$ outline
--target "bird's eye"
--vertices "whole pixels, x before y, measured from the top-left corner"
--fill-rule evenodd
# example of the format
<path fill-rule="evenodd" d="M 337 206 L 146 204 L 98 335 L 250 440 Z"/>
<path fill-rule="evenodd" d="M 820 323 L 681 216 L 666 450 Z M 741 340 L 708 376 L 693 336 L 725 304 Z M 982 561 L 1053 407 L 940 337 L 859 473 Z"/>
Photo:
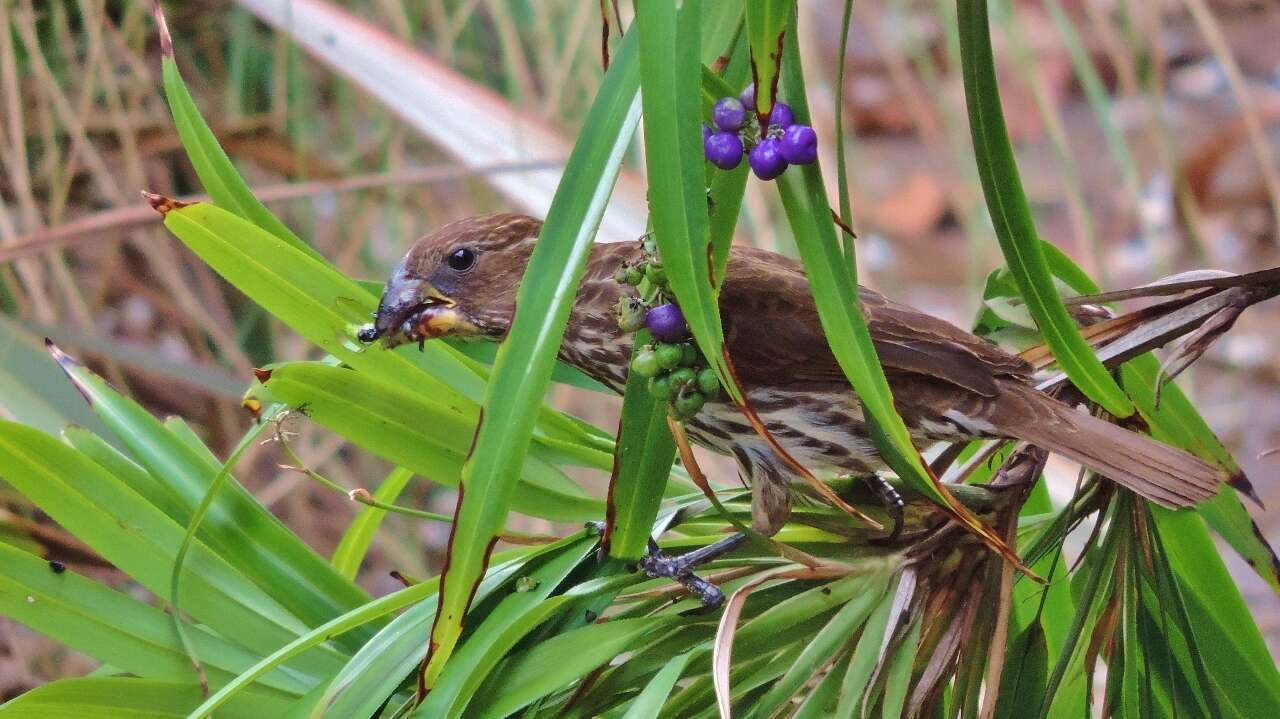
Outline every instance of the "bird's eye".
<path fill-rule="evenodd" d="M 451 253 L 447 260 L 449 267 L 454 270 L 460 272 L 468 270 L 474 266 L 476 259 L 476 254 L 471 248 L 460 248 Z"/>

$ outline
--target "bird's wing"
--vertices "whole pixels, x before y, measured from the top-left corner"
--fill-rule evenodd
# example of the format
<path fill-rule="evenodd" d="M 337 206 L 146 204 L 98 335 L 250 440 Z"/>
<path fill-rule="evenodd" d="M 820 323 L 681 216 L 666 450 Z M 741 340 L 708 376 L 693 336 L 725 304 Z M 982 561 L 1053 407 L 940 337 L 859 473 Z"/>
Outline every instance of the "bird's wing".
<path fill-rule="evenodd" d="M 765 384 L 773 386 L 794 383 L 842 383 L 847 382 L 825 339 L 807 281 L 798 264 L 777 254 L 746 248 L 734 248 L 720 297 L 728 348 L 740 378 L 749 386 Z M 933 378 L 988 397 L 998 394 L 997 377 L 1029 376 L 1031 368 L 1019 358 L 943 320 L 889 300 L 871 290 L 860 288 L 860 299 L 879 358 L 891 380 L 911 375 Z"/>

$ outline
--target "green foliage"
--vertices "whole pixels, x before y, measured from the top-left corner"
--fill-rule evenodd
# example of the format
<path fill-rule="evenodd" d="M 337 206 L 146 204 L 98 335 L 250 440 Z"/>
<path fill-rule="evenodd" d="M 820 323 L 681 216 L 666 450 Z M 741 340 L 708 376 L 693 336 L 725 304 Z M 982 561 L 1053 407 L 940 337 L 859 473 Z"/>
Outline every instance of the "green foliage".
<path fill-rule="evenodd" d="M 802 122 L 809 117 L 790 2 L 637 4 L 637 22 L 620 45 L 588 116 L 523 284 L 515 327 L 493 357 L 430 342 L 423 352 L 362 347 L 351 332 L 373 309 L 376 291 L 342 275 L 257 203 L 197 112 L 170 57 L 163 78 L 181 138 L 215 203 L 168 208 L 165 226 L 227 281 L 329 356 L 268 367 L 249 388 L 247 404 L 266 409 L 243 441 L 272 436 L 282 407 L 396 466 L 355 515 L 330 561 L 318 556 L 235 480 L 235 454 L 222 463 L 181 420 L 160 421 L 58 350 L 54 354 L 108 436 L 75 426 L 54 438 L 49 421 L 74 414 L 61 399 L 25 422 L 0 422 L 0 473 L 17 492 L 154 597 L 128 594 L 0 542 L 0 612 L 104 663 L 99 676 L 55 682 L 0 706 L 0 716 L 267 716 L 622 717 L 709 716 L 718 702 L 742 717 L 902 716 L 1077 716 L 1088 715 L 1099 662 L 1108 669 L 1103 701 L 1112 716 L 1280 716 L 1280 675 L 1208 532 L 1210 526 L 1276 587 L 1272 555 L 1231 488 L 1198 511 L 1162 511 L 1089 481 L 1065 507 L 1053 507 L 1040 486 L 1025 497 L 975 484 L 995 473 L 994 462 L 948 493 L 929 475 L 897 414 L 858 305 L 851 257 L 838 240 L 818 166 L 790 169 L 778 183 L 779 195 L 811 280 L 828 341 L 862 399 L 909 504 L 908 524 L 932 543 L 896 550 L 868 543 L 867 530 L 830 505 L 803 506 L 777 538 L 822 561 L 813 567 L 752 544 L 708 567 L 740 613 L 732 623 L 661 581 L 627 570 L 653 535 L 665 550 L 683 551 L 711 544 L 750 510 L 742 488 L 716 489 L 724 517 L 676 469 L 663 411 L 636 377 L 627 385 L 619 445 L 606 432 L 542 405 L 567 315 L 594 232 L 638 122 L 643 88 L 652 224 L 672 285 L 708 358 L 724 359 L 716 289 L 747 182 L 746 169 L 711 173 L 701 159 L 696 126 L 712 99 L 744 84 L 748 51 L 765 85 L 778 85 Z M 1083 293 L 1093 284 L 1069 259 L 1037 240 L 1004 131 L 983 5 L 961 2 L 963 53 L 979 166 L 1009 270 L 993 273 L 979 329 L 997 333 L 1016 328 L 1013 298 L 1030 309 L 1023 334 L 1042 328 L 1063 369 L 1099 404 L 1119 410 L 1134 405 L 1158 437 L 1239 470 L 1185 395 L 1169 385 L 1158 407 L 1152 394 L 1157 366 L 1146 356 L 1125 364 L 1119 384 L 1096 372 L 1065 312 L 1052 276 Z M 415 477 L 461 490 L 446 572 L 373 600 L 353 583 L 385 513 Z M 611 560 L 602 561 L 594 526 L 544 544 L 494 550 L 510 510 L 556 522 L 609 518 Z M 955 513 L 990 538 L 1007 538 L 1048 583 L 1030 582 L 960 533 L 932 533 Z M 614 473 L 609 506 L 566 476 L 569 465 Z M 1070 565 L 1062 543 L 1080 522 L 1097 530 Z M 877 502 L 847 482 L 833 484 L 863 507 Z M 730 59 L 721 76 L 707 66 L 721 54 Z M 193 658 L 210 685 L 202 695 Z M 716 369 L 730 388 L 727 360 Z"/>

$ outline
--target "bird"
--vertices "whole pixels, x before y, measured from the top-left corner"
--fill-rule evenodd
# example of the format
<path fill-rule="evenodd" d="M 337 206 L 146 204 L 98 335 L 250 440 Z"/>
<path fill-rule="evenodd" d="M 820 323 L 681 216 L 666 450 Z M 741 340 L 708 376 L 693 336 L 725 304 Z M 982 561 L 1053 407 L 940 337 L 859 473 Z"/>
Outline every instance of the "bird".
<path fill-rule="evenodd" d="M 1016 355 L 957 326 L 859 286 L 858 299 L 898 410 L 916 446 L 981 439 L 1017 440 L 1064 456 L 1161 506 L 1186 508 L 1213 496 L 1227 473 L 1189 453 L 1109 422 L 1034 388 L 1032 366 Z M 793 259 L 766 250 L 733 245 L 718 294 L 725 344 L 746 398 L 766 428 L 791 455 L 814 474 L 868 477 L 887 468 L 870 435 L 859 399 L 829 347 L 802 265 Z M 543 224 L 523 214 L 496 214 L 456 220 L 417 240 L 391 273 L 372 323 L 359 337 L 368 343 L 380 338 L 386 347 L 444 337 L 501 341 L 512 326 L 518 289 Z M 620 330 L 613 306 L 636 290 L 615 280 L 618 269 L 641 261 L 643 250 L 639 241 L 593 244 L 559 351 L 560 359 L 620 394 L 626 382 L 634 337 Z M 685 423 L 692 442 L 735 459 L 742 479 L 751 487 L 752 529 L 770 537 L 789 519 L 797 471 L 757 433 L 736 405 L 721 395 Z"/>

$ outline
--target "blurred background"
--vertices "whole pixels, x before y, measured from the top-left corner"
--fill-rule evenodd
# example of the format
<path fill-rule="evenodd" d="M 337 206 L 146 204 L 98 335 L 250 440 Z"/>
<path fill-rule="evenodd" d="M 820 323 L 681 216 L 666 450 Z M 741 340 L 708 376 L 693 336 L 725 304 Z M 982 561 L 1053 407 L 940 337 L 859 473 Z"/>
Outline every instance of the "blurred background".
<path fill-rule="evenodd" d="M 450 220 L 485 211 L 543 211 L 602 73 L 602 4 L 612 45 L 630 18 L 629 6 L 566 0 L 222 0 L 166 6 L 180 69 L 211 127 L 266 204 L 343 270 L 358 278 L 381 279 L 413 239 Z M 254 366 L 317 354 L 236 293 L 161 229 L 138 190 L 185 196 L 201 191 L 178 141 L 160 89 L 158 40 L 148 1 L 0 0 L 0 415 L 56 432 L 68 423 L 98 425 L 46 355 L 40 338 L 50 337 L 159 415 L 182 415 L 223 457 L 252 420 L 239 403 Z M 1006 116 L 1042 236 L 1072 254 L 1106 289 L 1128 287 L 1194 267 L 1245 271 L 1280 265 L 1280 2 L 1235 0 L 991 0 L 992 23 Z M 833 168 L 836 102 L 843 106 L 861 282 L 965 326 L 978 310 L 984 277 L 1000 262 L 969 148 L 952 5 L 944 0 L 855 1 L 843 85 L 836 86 L 843 1 L 801 0 L 799 29 L 824 167 Z M 1255 307 L 1183 380 L 1270 507 L 1280 506 L 1280 392 L 1280 302 Z M 327 555 L 356 509 L 346 498 L 279 467 L 279 452 L 262 446 L 242 462 L 237 474 L 279 517 Z M 385 523 L 361 582 L 376 594 L 395 587 L 389 569 L 417 577 L 436 573 L 448 528 L 392 516 Z M 0 701 L 58 676 L 86 673 L 90 662 L 0 618 Z M 113 571 L 0 483 L 0 539 L 110 579 Z M 373 486 L 389 468 L 321 430 L 297 421 L 293 445 L 309 466 L 348 488 Z M 789 252 L 793 246 L 770 186 L 751 182 L 737 241 Z M 643 165 L 637 141 L 601 240 L 632 240 L 643 229 Z M 1235 557 L 1228 557 L 1275 648 L 1280 646 L 1280 603 Z M 618 402 L 559 388 L 551 400 L 604 427 L 615 427 Z M 448 513 L 454 495 L 421 480 L 400 501 Z M 1280 510 L 1253 512 L 1270 542 L 1280 541 Z"/>

